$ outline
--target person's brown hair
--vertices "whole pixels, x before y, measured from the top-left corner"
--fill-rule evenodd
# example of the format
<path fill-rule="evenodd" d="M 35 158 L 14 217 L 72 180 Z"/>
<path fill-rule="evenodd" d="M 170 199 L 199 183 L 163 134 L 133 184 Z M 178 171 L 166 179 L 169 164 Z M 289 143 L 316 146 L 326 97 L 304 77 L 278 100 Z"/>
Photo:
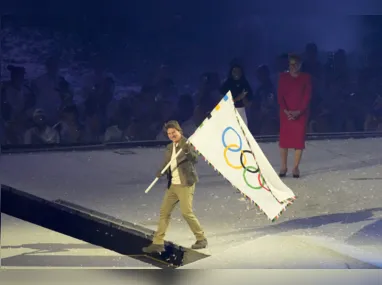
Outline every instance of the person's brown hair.
<path fill-rule="evenodd" d="M 183 133 L 183 131 L 178 122 L 179 121 L 173 120 L 169 121 L 164 124 L 163 130 L 166 135 L 167 135 L 167 133 L 168 129 L 172 128 L 175 129 L 181 133 Z"/>

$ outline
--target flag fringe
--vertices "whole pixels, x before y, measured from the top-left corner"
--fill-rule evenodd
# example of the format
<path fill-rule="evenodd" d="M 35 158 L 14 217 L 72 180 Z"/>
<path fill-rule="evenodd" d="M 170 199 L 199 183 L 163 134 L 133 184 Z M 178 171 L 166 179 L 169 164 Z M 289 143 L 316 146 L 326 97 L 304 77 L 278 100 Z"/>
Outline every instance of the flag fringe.
<path fill-rule="evenodd" d="M 231 184 L 232 187 L 240 192 L 246 199 L 248 201 L 255 205 L 261 212 L 267 216 L 267 219 L 271 221 L 272 223 L 279 219 L 279 218 L 286 210 L 286 208 L 293 204 L 293 203 L 297 198 L 297 196 L 287 199 L 284 201 L 281 202 L 285 202 L 285 208 L 278 213 L 278 214 L 275 218 L 271 219 L 269 218 L 257 203 L 256 203 L 249 197 L 238 188 L 235 186 L 227 179 L 210 163 L 197 149 L 192 143 L 190 143 L 194 148 L 198 155 L 202 157 L 207 164 L 211 166 L 214 170 L 216 172 L 220 175 L 227 181 Z M 278 202 L 281 204 L 284 204 L 282 203 Z"/>

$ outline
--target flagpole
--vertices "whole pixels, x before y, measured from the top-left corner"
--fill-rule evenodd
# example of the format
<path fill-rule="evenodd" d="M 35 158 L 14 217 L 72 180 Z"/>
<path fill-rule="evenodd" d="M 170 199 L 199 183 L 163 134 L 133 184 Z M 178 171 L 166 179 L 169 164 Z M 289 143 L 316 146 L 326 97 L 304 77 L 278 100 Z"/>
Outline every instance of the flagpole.
<path fill-rule="evenodd" d="M 161 174 L 162 175 L 164 174 L 171 165 L 172 162 L 177 159 L 177 158 L 180 154 L 182 151 L 182 149 L 180 149 L 176 154 L 164 168 L 162 169 Z M 156 183 L 159 179 L 157 176 L 145 191 L 145 193 L 148 193 L 151 189 Z"/>
<path fill-rule="evenodd" d="M 181 148 L 175 156 L 176 157 L 173 157 L 167 165 L 162 169 L 161 174 L 162 176 L 165 173 L 170 166 L 173 161 L 174 160 L 178 157 L 182 150 Z M 147 188 L 145 191 L 145 193 L 148 193 L 157 182 L 159 179 L 157 176 L 153 181 Z M 195 132 L 190 136 L 186 142 L 186 144 L 189 144 L 190 142 L 190 138 L 195 135 L 195 134 L 199 129 L 198 127 Z"/>

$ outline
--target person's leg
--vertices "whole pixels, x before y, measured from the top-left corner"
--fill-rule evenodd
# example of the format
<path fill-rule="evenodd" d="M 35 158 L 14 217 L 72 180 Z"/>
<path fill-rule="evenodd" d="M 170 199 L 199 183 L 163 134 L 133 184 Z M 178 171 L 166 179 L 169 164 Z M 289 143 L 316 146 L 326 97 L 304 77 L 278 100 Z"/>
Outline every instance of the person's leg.
<path fill-rule="evenodd" d="M 246 108 L 244 107 L 240 108 L 236 108 L 236 109 L 240 115 L 246 125 L 248 126 L 248 122 L 246 114 Z"/>
<path fill-rule="evenodd" d="M 181 186 L 177 186 L 174 190 L 177 194 L 179 198 L 180 207 L 183 218 L 185 219 L 194 235 L 197 241 L 191 248 L 198 249 L 205 248 L 207 245 L 207 240 L 204 234 L 204 232 L 198 220 L 193 211 L 193 198 L 195 189 L 195 185 L 189 187 Z"/>
<path fill-rule="evenodd" d="M 179 200 L 174 190 L 174 186 L 172 185 L 166 192 L 161 206 L 160 213 L 159 223 L 158 228 L 153 238 L 153 242 L 150 246 L 143 248 L 143 251 L 147 253 L 158 252 L 164 251 L 164 238 L 170 222 L 171 214 L 174 208 Z"/>
<path fill-rule="evenodd" d="M 166 192 L 161 206 L 160 213 L 159 223 L 158 228 L 154 236 L 153 241 L 154 244 L 163 244 L 164 242 L 164 237 L 166 232 L 168 228 L 171 217 L 171 214 L 176 205 L 179 200 L 174 190 L 174 186 L 172 184 L 171 186 Z"/>
<path fill-rule="evenodd" d="M 294 159 L 293 176 L 293 177 L 298 178 L 300 175 L 299 166 L 302 158 L 302 154 L 303 150 L 301 149 L 296 149 L 295 152 Z"/>
<path fill-rule="evenodd" d="M 282 177 L 284 177 L 286 175 L 287 171 L 287 167 L 288 149 L 286 148 L 280 148 L 280 152 L 281 164 L 279 176 Z"/>

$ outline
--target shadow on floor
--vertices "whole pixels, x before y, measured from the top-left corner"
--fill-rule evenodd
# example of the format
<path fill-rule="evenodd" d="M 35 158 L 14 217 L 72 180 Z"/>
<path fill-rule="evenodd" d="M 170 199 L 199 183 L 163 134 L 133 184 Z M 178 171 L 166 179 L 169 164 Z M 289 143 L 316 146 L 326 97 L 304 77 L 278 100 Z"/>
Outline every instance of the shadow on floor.
<path fill-rule="evenodd" d="M 24 244 L 16 246 L 1 246 L 2 251 L 3 250 L 10 249 L 32 249 L 36 251 L 36 252 L 51 253 L 65 252 L 69 251 L 73 249 L 97 249 L 101 248 L 94 245 L 84 243 L 82 244 L 73 244 L 51 243 L 37 243 L 35 244 Z"/>
<path fill-rule="evenodd" d="M 35 244 L 25 244 L 17 246 L 1 246 L 2 251 L 9 249 L 17 250 L 18 249 L 30 249 L 35 251 L 4 258 L 1 261 L 2 266 L 9 266 L 22 267 L 26 266 L 37 267 L 105 267 L 132 267 L 136 266 L 143 267 L 150 267 L 150 265 L 135 260 L 127 256 L 120 255 L 117 253 L 110 252 L 111 255 L 107 256 L 97 255 L 90 256 L 78 255 L 64 255 L 66 252 L 80 250 L 98 250 L 102 248 L 89 244 L 71 244 L 49 243 L 39 243 Z"/>
<path fill-rule="evenodd" d="M 379 219 L 369 224 L 360 229 L 359 231 L 355 233 L 346 240 L 347 243 L 357 246 L 382 246 L 382 219 Z"/>
<path fill-rule="evenodd" d="M 136 261 L 136 260 L 126 256 L 79 256 L 73 255 L 69 256 L 61 255 L 40 255 L 23 254 L 1 259 L 2 266 L 9 267 L 124 267 L 128 268 L 133 267 L 145 267 L 150 268 L 150 265 L 146 263 Z"/>
<path fill-rule="evenodd" d="M 349 213 L 339 213 L 324 215 L 295 219 L 260 228 L 254 227 L 248 228 L 244 228 L 235 231 L 219 234 L 216 235 L 219 237 L 233 235 L 244 235 L 249 233 L 253 233 L 253 237 L 256 238 L 270 234 L 277 234 L 284 233 L 289 231 L 311 229 L 317 228 L 323 226 L 330 224 L 338 223 L 345 224 L 349 224 L 373 220 L 374 212 L 382 211 L 382 208 L 370 208 L 372 209 L 367 209 Z"/>

